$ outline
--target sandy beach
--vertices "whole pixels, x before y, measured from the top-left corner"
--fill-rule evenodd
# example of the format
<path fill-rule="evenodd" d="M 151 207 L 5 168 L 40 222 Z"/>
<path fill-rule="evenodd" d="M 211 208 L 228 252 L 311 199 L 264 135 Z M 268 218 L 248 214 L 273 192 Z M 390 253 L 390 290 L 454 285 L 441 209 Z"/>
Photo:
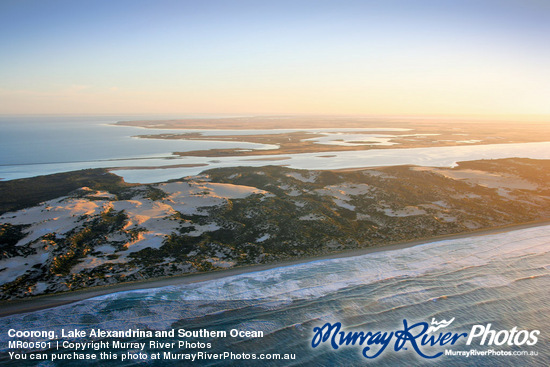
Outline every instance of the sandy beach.
<path fill-rule="evenodd" d="M 0 302 L 0 317 L 30 312 L 63 305 L 103 295 L 120 292 L 202 282 L 220 278 L 255 272 L 281 267 L 296 265 L 315 261 L 358 256 L 381 251 L 391 251 L 439 241 L 488 235 L 550 224 L 550 220 L 542 220 L 532 222 L 478 230 L 450 235 L 439 236 L 381 246 L 350 250 L 323 255 L 267 264 L 244 266 L 218 271 L 198 273 L 168 277 L 96 287 L 74 291 L 41 296 L 18 300 Z"/>

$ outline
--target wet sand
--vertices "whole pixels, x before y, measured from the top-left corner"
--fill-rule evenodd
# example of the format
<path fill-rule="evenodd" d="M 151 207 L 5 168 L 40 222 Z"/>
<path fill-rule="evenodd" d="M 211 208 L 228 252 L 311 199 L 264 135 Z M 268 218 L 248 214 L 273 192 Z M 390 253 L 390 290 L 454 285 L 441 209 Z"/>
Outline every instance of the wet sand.
<path fill-rule="evenodd" d="M 301 264 L 315 261 L 349 257 L 358 256 L 381 251 L 392 251 L 444 240 L 457 239 L 494 234 L 550 224 L 550 219 L 538 221 L 479 230 L 451 235 L 438 236 L 399 243 L 395 243 L 381 246 L 350 250 L 311 257 L 266 264 L 243 266 L 230 269 L 160 278 L 134 282 L 122 283 L 106 286 L 101 286 L 69 292 L 40 296 L 18 300 L 0 302 L 0 317 L 40 310 L 80 301 L 98 296 L 119 292 L 194 283 L 276 268 Z"/>

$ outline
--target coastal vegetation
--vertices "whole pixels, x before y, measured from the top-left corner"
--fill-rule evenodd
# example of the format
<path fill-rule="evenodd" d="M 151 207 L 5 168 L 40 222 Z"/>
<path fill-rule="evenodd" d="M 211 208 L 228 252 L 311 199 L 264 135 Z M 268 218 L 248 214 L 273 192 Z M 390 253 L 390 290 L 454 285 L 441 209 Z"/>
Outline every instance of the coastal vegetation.
<path fill-rule="evenodd" d="M 279 261 L 335 253 L 345 250 L 370 247 L 548 219 L 550 215 L 550 163 L 544 160 L 504 159 L 464 162 L 453 168 L 401 166 L 342 171 L 307 171 L 275 166 L 223 168 L 206 171 L 201 175 L 159 184 L 129 186 L 116 176 L 100 170 L 83 171 L 24 180 L 22 187 L 34 187 L 35 200 L 14 204 L 11 197 L 1 205 L 27 209 L 7 212 L 0 216 L 0 277 L 3 300 L 109 284 Z M 57 190 L 52 189 L 54 180 L 59 180 Z M 86 183 L 92 186 L 75 188 L 80 183 Z M 47 197 L 39 204 L 38 197 Z"/>
<path fill-rule="evenodd" d="M 61 173 L 7 181 L 0 181 L 0 214 L 8 211 L 12 211 L 35 205 L 41 202 L 62 196 L 81 187 L 87 187 L 99 190 L 105 190 L 114 193 L 131 185 L 125 183 L 122 178 L 111 173 L 104 169 L 87 169 L 79 171 Z"/>

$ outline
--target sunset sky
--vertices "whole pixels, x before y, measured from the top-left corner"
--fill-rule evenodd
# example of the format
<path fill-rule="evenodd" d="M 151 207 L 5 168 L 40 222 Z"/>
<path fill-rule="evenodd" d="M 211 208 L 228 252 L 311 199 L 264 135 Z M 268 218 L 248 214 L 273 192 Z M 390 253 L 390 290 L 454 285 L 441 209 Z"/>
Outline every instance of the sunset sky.
<path fill-rule="evenodd" d="M 184 1 L 50 0 L 1 0 L 0 7 L 0 114 L 53 113 L 268 113 L 434 115 L 476 114 L 483 115 L 550 115 L 550 0 L 383 0 L 369 1 L 279 0 L 275 1 L 207 0 Z"/>

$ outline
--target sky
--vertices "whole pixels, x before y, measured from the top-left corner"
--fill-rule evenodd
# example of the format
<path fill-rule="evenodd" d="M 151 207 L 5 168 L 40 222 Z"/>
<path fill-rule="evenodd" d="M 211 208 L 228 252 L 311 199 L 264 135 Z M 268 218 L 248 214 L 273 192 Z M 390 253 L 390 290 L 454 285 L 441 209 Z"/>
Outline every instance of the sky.
<path fill-rule="evenodd" d="M 374 1 L 278 0 L 197 0 L 193 1 L 141 0 L 0 0 L 0 114 L 105 114 L 110 113 L 317 114 L 404 115 L 447 115 L 550 116 L 550 0 L 378 0 Z"/>

